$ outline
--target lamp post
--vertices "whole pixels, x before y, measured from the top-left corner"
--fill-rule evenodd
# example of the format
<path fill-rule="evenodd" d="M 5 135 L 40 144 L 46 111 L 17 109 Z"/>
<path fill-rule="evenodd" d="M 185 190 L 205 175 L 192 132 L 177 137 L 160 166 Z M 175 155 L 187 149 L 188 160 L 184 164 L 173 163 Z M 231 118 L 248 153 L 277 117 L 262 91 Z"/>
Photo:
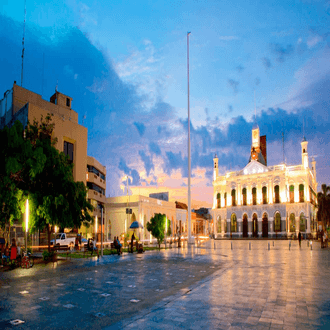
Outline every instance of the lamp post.
<path fill-rule="evenodd" d="M 103 227 L 102 229 L 103 225 L 103 206 L 102 204 L 101 211 L 101 257 L 103 257 Z"/>
<path fill-rule="evenodd" d="M 26 211 L 25 209 L 26 217 L 26 221 L 25 225 L 26 229 L 25 232 L 25 251 L 27 254 L 27 235 L 28 229 L 29 213 L 29 203 L 27 198 L 26 205 Z"/>

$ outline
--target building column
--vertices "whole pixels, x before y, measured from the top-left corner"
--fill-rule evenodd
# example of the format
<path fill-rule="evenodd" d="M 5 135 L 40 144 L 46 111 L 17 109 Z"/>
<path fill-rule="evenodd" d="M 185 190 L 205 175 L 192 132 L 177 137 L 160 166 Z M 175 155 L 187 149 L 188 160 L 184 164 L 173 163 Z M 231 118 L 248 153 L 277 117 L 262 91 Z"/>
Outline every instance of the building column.
<path fill-rule="evenodd" d="M 262 236 L 262 216 L 260 219 L 258 216 L 258 238 L 261 238 Z"/>
<path fill-rule="evenodd" d="M 281 235 L 285 237 L 287 236 L 287 226 L 286 219 L 287 221 L 286 217 L 281 217 Z"/>
<path fill-rule="evenodd" d="M 295 217 L 295 227 L 296 225 L 295 229 L 296 235 L 298 237 L 299 232 L 300 228 L 300 219 L 299 215 Z"/>
<path fill-rule="evenodd" d="M 268 202 L 269 204 L 273 204 L 274 202 L 274 192 L 273 183 L 271 179 L 269 180 L 268 189 Z"/>
<path fill-rule="evenodd" d="M 273 237 L 275 235 L 274 228 L 274 219 L 273 217 L 269 217 L 268 220 L 268 233 L 269 237 Z"/>
<path fill-rule="evenodd" d="M 237 228 L 238 236 L 241 237 L 243 236 L 243 224 L 242 219 L 237 219 Z"/>
<path fill-rule="evenodd" d="M 227 229 L 227 236 L 230 237 L 231 235 L 231 225 L 230 218 L 228 222 L 228 219 L 226 219 Z"/>

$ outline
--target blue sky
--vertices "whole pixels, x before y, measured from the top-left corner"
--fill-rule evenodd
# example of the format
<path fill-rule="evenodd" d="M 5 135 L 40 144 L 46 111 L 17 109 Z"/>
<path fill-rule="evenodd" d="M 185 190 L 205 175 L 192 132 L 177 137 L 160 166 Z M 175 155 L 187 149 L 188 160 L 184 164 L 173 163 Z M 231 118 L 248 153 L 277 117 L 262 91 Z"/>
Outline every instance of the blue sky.
<path fill-rule="evenodd" d="M 309 143 L 309 155 L 316 155 L 318 182 L 330 184 L 329 171 L 329 148 L 330 26 L 330 1 L 165 1 L 85 1 L 61 0 L 47 3 L 27 0 L 24 75 L 23 86 L 42 95 L 47 100 L 53 93 L 58 80 L 58 90 L 73 97 L 73 106 L 88 129 L 88 154 L 95 157 L 108 168 L 107 195 L 123 194 L 123 177 L 129 173 L 132 192 L 147 193 L 152 190 L 170 190 L 170 198 L 186 199 L 187 167 L 187 82 L 186 69 L 187 31 L 191 31 L 190 40 L 190 92 L 191 96 L 193 201 L 199 200 L 207 206 L 212 203 L 212 160 L 215 152 L 219 156 L 220 172 L 244 167 L 248 162 L 254 113 L 254 93 L 257 113 L 257 120 L 262 134 L 267 134 L 268 162 L 270 166 L 283 161 L 281 131 L 285 131 L 285 155 L 288 165 L 301 163 L 300 142 L 304 133 Z M 24 1 L 3 0 L 0 9 L 0 43 L 2 47 L 0 91 L 6 91 L 15 80 L 20 83 L 21 46 L 24 14 Z"/>

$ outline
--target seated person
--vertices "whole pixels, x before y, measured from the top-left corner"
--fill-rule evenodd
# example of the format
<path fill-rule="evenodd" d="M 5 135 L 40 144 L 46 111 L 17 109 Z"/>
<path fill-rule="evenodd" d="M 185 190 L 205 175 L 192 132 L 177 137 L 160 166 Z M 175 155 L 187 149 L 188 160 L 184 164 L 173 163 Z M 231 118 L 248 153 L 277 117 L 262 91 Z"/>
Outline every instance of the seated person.
<path fill-rule="evenodd" d="M 116 240 L 118 248 L 117 249 L 118 253 L 122 254 L 122 245 L 119 240 L 119 237 L 117 237 Z"/>
<path fill-rule="evenodd" d="M 136 249 L 138 253 L 143 253 L 144 252 L 143 245 L 142 243 L 138 243 L 138 240 L 136 243 Z"/>

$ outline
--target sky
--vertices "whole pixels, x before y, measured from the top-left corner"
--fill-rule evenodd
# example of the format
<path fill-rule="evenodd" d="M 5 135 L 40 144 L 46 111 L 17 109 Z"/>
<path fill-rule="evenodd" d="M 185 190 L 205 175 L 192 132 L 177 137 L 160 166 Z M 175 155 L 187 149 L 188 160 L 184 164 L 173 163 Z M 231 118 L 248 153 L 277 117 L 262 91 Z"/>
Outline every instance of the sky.
<path fill-rule="evenodd" d="M 107 168 L 107 196 L 127 195 L 125 176 L 129 175 L 129 194 L 147 195 L 151 192 L 170 191 L 170 200 L 187 201 L 188 152 L 187 145 L 187 31 L 191 32 L 189 39 L 192 187 L 192 207 L 212 207 L 212 182 L 213 158 L 216 152 L 219 159 L 219 173 L 241 169 L 248 164 L 251 145 L 251 130 L 255 120 L 259 126 L 261 135 L 267 135 L 267 150 L 268 166 L 283 162 L 282 132 L 284 132 L 284 158 L 287 165 L 301 164 L 301 142 L 304 135 L 307 139 L 309 156 L 316 158 L 317 183 L 330 185 L 329 143 L 330 77 L 330 0 L 262 1 L 239 0 L 205 1 L 159 1 L 59 0 L 51 2 L 26 0 L 26 19 L 23 87 L 38 93 L 48 100 L 58 85 L 58 91 L 73 98 L 72 107 L 79 114 L 79 123 L 88 128 L 88 155 L 95 157 Z M 24 0 L 2 0 L 0 7 L 0 93 L 10 89 L 14 81 L 21 84 L 21 59 L 24 13 Z"/>

